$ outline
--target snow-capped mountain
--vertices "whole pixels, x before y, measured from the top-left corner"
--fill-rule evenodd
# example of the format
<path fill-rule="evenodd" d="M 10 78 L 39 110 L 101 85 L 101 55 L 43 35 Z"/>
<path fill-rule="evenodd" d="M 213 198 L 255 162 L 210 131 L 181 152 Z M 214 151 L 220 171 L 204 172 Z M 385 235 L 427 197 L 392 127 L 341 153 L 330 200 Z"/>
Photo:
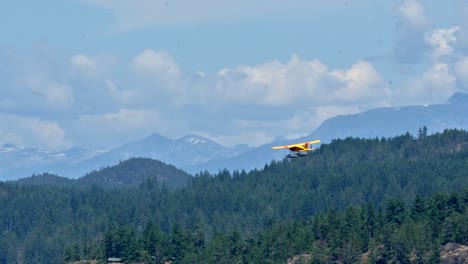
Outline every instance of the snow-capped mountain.
<path fill-rule="evenodd" d="M 153 158 L 175 166 L 193 174 L 205 170 L 215 173 L 223 169 L 234 170 L 250 170 L 256 168 L 260 168 L 274 160 L 280 160 L 287 154 L 287 150 L 281 151 L 272 151 L 269 146 L 319 139 L 326 143 L 336 138 L 357 137 L 363 138 L 390 137 L 401 135 L 408 132 L 416 136 L 419 128 L 426 126 L 429 134 L 440 132 L 448 128 L 468 129 L 468 94 L 456 93 L 444 104 L 421 106 L 409 106 L 373 109 L 359 114 L 337 116 L 327 120 L 318 128 L 308 136 L 292 140 L 277 139 L 271 143 L 255 148 L 250 148 L 246 145 L 241 145 L 231 148 L 227 148 L 209 139 L 195 135 L 188 135 L 175 140 L 167 138 L 158 134 L 154 134 L 144 139 L 126 144 L 106 152 L 99 152 L 76 148 L 65 151 L 50 151 L 38 148 L 26 148 L 10 144 L 6 144 L 0 147 L 0 180 L 15 179 L 30 176 L 34 173 L 48 172 L 71 178 L 79 177 L 93 170 L 117 164 L 121 161 L 134 157 Z"/>
<path fill-rule="evenodd" d="M 97 156 L 91 159 L 86 160 L 74 166 L 74 170 L 68 173 L 69 177 L 77 177 L 93 169 L 105 166 L 115 165 L 120 161 L 135 157 L 142 157 L 156 159 L 183 169 L 187 167 L 197 165 L 218 158 L 231 158 L 249 150 L 249 146 L 241 145 L 231 148 L 227 148 L 209 139 L 196 135 L 188 135 L 175 140 L 167 138 L 158 134 L 154 134 L 142 140 L 129 143 Z"/>
<path fill-rule="evenodd" d="M 238 155 L 250 149 L 247 145 L 241 145 L 231 148 L 227 148 L 209 139 L 196 135 L 188 135 L 175 140 L 167 138 L 158 134 L 153 134 L 148 137 L 141 140 L 129 143 L 105 152 L 100 152 L 90 151 L 79 148 L 74 148 L 64 151 L 50 151 L 38 148 L 26 148 L 10 144 L 6 144 L 0 147 L 0 180 L 7 180 L 28 177 L 35 173 L 41 173 L 45 172 L 52 173 L 71 178 L 79 177 L 89 172 L 100 168 L 117 164 L 121 161 L 129 159 L 133 157 L 142 157 L 156 159 L 180 168 L 197 165 L 216 158 L 229 158 Z"/>
<path fill-rule="evenodd" d="M 93 157 L 99 154 L 99 152 L 86 150 L 81 148 L 73 148 L 63 151 L 51 151 L 46 149 L 30 147 L 28 148 L 11 144 L 5 144 L 0 147 L 0 180 L 18 179 L 17 178 L 30 176 L 34 173 L 52 171 L 59 171 L 72 165 Z"/>
<path fill-rule="evenodd" d="M 51 151 L 39 148 L 26 148 L 9 144 L 4 144 L 0 149 L 0 180 L 7 180 L 28 177 L 35 173 L 41 173 L 45 172 L 52 173 L 71 178 L 79 177 L 89 172 L 100 168 L 117 164 L 121 161 L 129 159 L 133 157 L 142 157 L 155 159 L 183 168 L 203 163 L 216 158 L 229 158 L 238 155 L 250 149 L 247 145 L 241 145 L 231 148 L 227 148 L 209 139 L 196 135 L 188 135 L 175 140 L 167 138 L 158 134 L 153 134 L 148 137 L 141 140 L 129 143 L 105 152 L 101 152 L 91 151 L 79 148 L 74 148 L 64 151 Z"/>

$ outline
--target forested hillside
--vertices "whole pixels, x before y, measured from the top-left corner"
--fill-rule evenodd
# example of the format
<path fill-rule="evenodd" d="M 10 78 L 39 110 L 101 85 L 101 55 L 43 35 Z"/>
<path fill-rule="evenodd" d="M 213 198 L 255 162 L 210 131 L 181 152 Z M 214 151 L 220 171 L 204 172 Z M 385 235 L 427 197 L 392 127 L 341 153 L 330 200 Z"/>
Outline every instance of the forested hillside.
<path fill-rule="evenodd" d="M 108 189 L 112 188 L 133 187 L 137 186 L 143 182 L 152 182 L 170 189 L 174 189 L 187 186 L 192 177 L 187 173 L 170 165 L 157 160 L 146 158 L 131 158 L 131 159 L 119 162 L 117 165 L 104 167 L 93 171 L 77 179 L 71 179 L 51 174 L 50 173 L 36 174 L 30 177 L 17 180 L 11 182 L 18 185 L 32 185 L 55 186 L 97 186 Z"/>
<path fill-rule="evenodd" d="M 104 235 L 101 240 L 93 245 L 74 244 L 67 247 L 65 251 L 65 261 L 73 261 L 95 259 L 105 260 L 110 257 L 118 257 L 127 262 L 162 263 L 166 260 L 172 260 L 177 263 L 286 263 L 288 259 L 301 263 L 439 263 L 442 259 L 449 263 L 465 263 L 468 259 L 468 252 L 464 251 L 465 257 L 449 256 L 442 251 L 442 246 L 449 243 L 468 244 L 468 189 L 463 192 L 448 194 L 438 194 L 428 198 L 417 197 L 411 204 L 406 205 L 399 199 L 389 199 L 383 208 L 376 209 L 370 204 L 359 207 L 349 206 L 344 211 L 328 210 L 308 219 L 291 222 L 271 222 L 262 230 L 253 236 L 245 236 L 237 229 L 223 233 L 216 233 L 208 238 L 203 225 L 198 226 L 195 230 L 184 229 L 177 225 L 167 234 L 151 221 L 143 229 L 139 230 L 133 226 L 123 225 L 112 226 Z"/>
<path fill-rule="evenodd" d="M 104 187 L 113 187 L 137 185 L 146 180 L 147 181 L 151 180 L 172 189 L 186 186 L 191 177 L 189 174 L 172 166 L 159 161 L 146 158 L 133 158 L 125 161 L 121 161 L 118 165 L 110 167 L 103 168 L 98 171 L 93 171 L 78 179 L 77 182 L 83 185 L 98 185 Z"/>
<path fill-rule="evenodd" d="M 261 170 L 234 172 L 223 171 L 215 175 L 201 173 L 190 179 L 185 188 L 170 189 L 153 177 L 132 181 L 133 173 L 145 167 L 143 175 L 163 177 L 171 177 L 163 172 L 154 172 L 139 159 L 124 162 L 119 169 L 112 167 L 91 173 L 94 184 L 27 185 L 15 183 L 0 183 L 0 263 L 17 263 L 18 258 L 23 263 L 61 263 L 65 258 L 69 260 L 116 255 L 132 260 L 157 253 L 159 261 L 164 257 L 179 257 L 175 262 L 188 263 L 195 258 L 207 259 L 226 255 L 218 252 L 226 250 L 253 263 L 260 258 L 272 259 L 261 263 L 285 263 L 285 258 L 301 253 L 326 252 L 319 258 L 342 258 L 339 252 L 349 250 L 353 258 L 370 249 L 369 257 L 403 255 L 409 258 L 415 244 L 396 246 L 395 251 L 404 248 L 404 252 L 383 254 L 377 252 L 386 239 L 396 239 L 408 232 L 425 233 L 429 229 L 434 240 L 421 239 L 430 254 L 444 242 L 466 243 L 466 232 L 459 228 L 466 223 L 466 190 L 468 183 L 468 135 L 467 131 L 451 130 L 428 136 L 422 128 L 416 137 L 409 134 L 387 139 L 360 139 L 350 138 L 325 144 L 308 157 L 271 163 Z M 380 228 L 363 241 L 362 221 L 372 208 Z M 424 201 L 423 209 L 425 216 L 413 223 L 410 212 L 419 201 Z M 299 235 L 293 232 L 282 239 L 273 239 L 283 244 L 267 244 L 281 230 L 291 230 L 304 228 Z M 143 246 L 145 233 L 165 245 L 153 250 Z M 114 182 L 134 184 L 125 188 L 106 188 L 102 186 L 109 178 Z M 441 224 L 449 227 L 453 235 L 444 240 L 440 240 Z M 358 215 L 361 222 L 351 225 L 348 230 L 341 228 L 350 216 L 353 220 Z M 456 200 L 456 210 L 452 205 L 430 206 L 442 197 L 442 202 Z M 130 247 L 120 247 L 115 236 L 121 237 Z M 231 247 L 230 243 L 240 243 L 242 250 Z M 207 262 L 232 263 L 231 259 Z M 295 239 L 304 240 L 299 247 Z M 437 198 L 425 198 L 438 193 Z M 438 220 L 431 218 L 440 213 Z M 318 227 L 321 233 L 312 230 Z M 184 249 L 188 245 L 195 249 Z"/>

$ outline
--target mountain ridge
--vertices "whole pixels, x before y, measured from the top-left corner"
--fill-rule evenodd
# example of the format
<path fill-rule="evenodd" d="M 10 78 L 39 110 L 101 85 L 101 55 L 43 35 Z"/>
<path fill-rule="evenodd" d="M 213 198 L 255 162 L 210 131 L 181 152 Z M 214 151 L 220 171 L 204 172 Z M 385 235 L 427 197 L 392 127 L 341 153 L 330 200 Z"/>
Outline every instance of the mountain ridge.
<path fill-rule="evenodd" d="M 340 115 L 327 119 L 316 129 L 306 136 L 291 140 L 287 140 L 281 137 L 277 137 L 270 143 L 253 148 L 244 145 L 240 145 L 228 148 L 214 141 L 204 137 L 191 134 L 175 139 L 170 139 L 157 133 L 152 134 L 145 138 L 124 144 L 108 151 L 100 153 L 78 148 L 62 152 L 54 152 L 38 149 L 24 148 L 17 157 L 13 155 L 14 144 L 7 144 L 0 148 L 0 179 L 10 179 L 26 177 L 36 173 L 50 172 L 72 178 L 80 177 L 93 170 L 117 164 L 121 161 L 134 157 L 143 157 L 160 160 L 173 165 L 192 174 L 207 171 L 214 173 L 227 169 L 231 171 L 249 170 L 262 168 L 271 161 L 284 159 L 288 150 L 271 151 L 270 146 L 306 141 L 313 139 L 320 139 L 325 143 L 337 138 L 356 137 L 364 138 L 385 137 L 390 137 L 408 132 L 412 134 L 417 132 L 423 126 L 427 127 L 429 134 L 440 132 L 448 128 L 468 129 L 468 94 L 457 92 L 450 97 L 446 103 L 430 105 L 416 105 L 378 108 L 351 115 Z"/>
<path fill-rule="evenodd" d="M 431 134 L 453 128 L 468 129 L 468 94 L 457 92 L 450 97 L 446 103 L 430 105 L 420 105 L 393 107 L 385 107 L 368 110 L 361 113 L 346 115 L 340 115 L 327 119 L 315 130 L 306 136 L 291 140 L 274 141 L 260 146 L 230 159 L 222 159 L 212 160 L 206 163 L 186 168 L 189 172 L 193 172 L 205 169 L 212 172 L 216 172 L 223 168 L 230 170 L 249 170 L 262 168 L 267 163 L 273 160 L 280 160 L 284 158 L 289 150 L 277 151 L 271 151 L 270 147 L 277 144 L 280 145 L 308 141 L 314 139 L 320 139 L 324 144 L 334 139 L 351 137 L 364 138 L 373 138 L 390 137 L 407 133 L 416 134 L 420 128 L 427 127 L 429 135 Z"/>

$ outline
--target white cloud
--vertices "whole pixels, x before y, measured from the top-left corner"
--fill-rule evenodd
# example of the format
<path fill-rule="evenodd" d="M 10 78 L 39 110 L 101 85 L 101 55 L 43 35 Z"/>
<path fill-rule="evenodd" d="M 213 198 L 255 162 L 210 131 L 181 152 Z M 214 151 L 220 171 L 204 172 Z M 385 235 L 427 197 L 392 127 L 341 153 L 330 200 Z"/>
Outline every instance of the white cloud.
<path fill-rule="evenodd" d="M 285 65 L 277 61 L 254 66 L 245 66 L 232 69 L 223 69 L 218 75 L 216 90 L 216 99 L 232 103 L 251 104 L 261 104 L 273 106 L 280 106 L 295 105 L 300 108 L 311 104 L 320 105 L 326 105 L 332 102 L 352 102 L 356 103 L 375 99 L 387 95 L 388 91 L 379 87 L 381 78 L 370 62 L 360 61 L 345 70 L 329 70 L 327 66 L 318 60 L 303 60 L 294 55 Z"/>
<path fill-rule="evenodd" d="M 105 81 L 109 95 L 121 106 L 130 106 L 136 104 L 139 100 L 139 98 L 144 95 L 142 95 L 139 90 L 133 89 L 124 90 L 118 88 L 117 84 L 113 81 L 111 79 L 107 78 Z"/>
<path fill-rule="evenodd" d="M 74 99 L 73 92 L 71 88 L 67 84 L 63 84 L 49 78 L 46 74 L 40 73 L 35 73 L 27 77 L 26 85 L 30 90 L 31 93 L 36 96 L 39 102 L 45 103 L 46 107 L 50 109 L 59 109 L 63 108 L 68 107 L 73 103 Z"/>
<path fill-rule="evenodd" d="M 134 57 L 130 64 L 133 74 L 134 80 L 131 84 L 134 102 L 150 107 L 157 104 L 161 107 L 177 107 L 193 100 L 188 94 L 193 83 L 188 84 L 189 75 L 181 70 L 175 60 L 166 52 L 148 49 L 143 51 Z M 195 78 L 193 81 L 196 82 Z"/>
<path fill-rule="evenodd" d="M 424 73 L 422 77 L 422 80 L 428 84 L 432 84 L 431 87 L 438 88 L 449 88 L 453 87 L 455 81 L 455 77 L 450 73 L 448 65 L 443 63 L 439 63 L 433 66 Z"/>
<path fill-rule="evenodd" d="M 86 55 L 82 54 L 75 54 L 77 55 L 73 55 L 70 60 L 72 64 L 81 67 L 92 68 L 92 69 L 96 68 L 96 64 L 95 60 Z"/>
<path fill-rule="evenodd" d="M 150 76 L 151 78 L 158 77 L 167 81 L 172 80 L 176 80 L 181 78 L 182 73 L 177 64 L 170 55 L 166 52 L 162 51 L 158 51 L 147 49 L 142 52 L 135 57 L 132 62 L 132 66 L 137 73 L 144 75 Z"/>
<path fill-rule="evenodd" d="M 362 101 L 366 99 L 372 101 L 377 99 L 378 100 L 389 94 L 389 90 L 384 88 L 382 89 L 377 85 L 381 83 L 381 78 L 374 67 L 369 62 L 363 61 L 359 61 L 346 71 L 342 70 L 336 70 L 330 73 L 335 77 L 343 84 L 342 87 L 335 92 L 336 99 L 353 102 Z"/>
<path fill-rule="evenodd" d="M 21 145 L 43 147 L 48 149 L 55 150 L 63 149 L 68 147 L 72 144 L 66 139 L 65 131 L 56 121 L 42 120 L 37 118 L 15 115 L 0 113 L 0 121 L 3 125 L 0 129 L 0 143 L 11 143 Z"/>
<path fill-rule="evenodd" d="M 82 74 L 88 77 L 101 77 L 109 73 L 110 73 L 111 69 L 117 65 L 118 61 L 115 57 L 107 55 L 92 56 L 85 54 L 79 53 L 81 54 L 75 54 L 70 57 L 69 61 L 72 67 L 72 70 L 77 71 Z"/>
<path fill-rule="evenodd" d="M 454 50 L 450 43 L 454 42 L 458 39 L 453 35 L 460 30 L 460 26 L 455 26 L 448 29 L 437 29 L 433 30 L 428 34 L 426 36 L 426 41 L 433 49 L 432 54 L 433 58 L 437 60 L 440 57 L 450 55 Z"/>
<path fill-rule="evenodd" d="M 427 70 L 420 76 L 415 77 L 407 82 L 406 84 L 398 88 L 394 93 L 394 105 L 407 105 L 409 104 L 414 105 L 418 104 L 422 105 L 427 104 L 432 104 L 443 103 L 457 90 L 455 85 L 456 83 L 456 77 L 451 72 L 448 64 L 444 63 L 437 63 Z"/>
<path fill-rule="evenodd" d="M 317 60 L 309 61 L 302 60 L 297 56 L 293 56 L 287 64 L 283 65 L 276 63 L 272 63 L 261 65 L 254 67 L 245 67 L 241 69 L 247 76 L 246 81 L 253 85 L 263 87 L 260 91 L 261 100 L 264 104 L 271 105 L 288 105 L 297 103 L 301 105 L 312 99 L 313 102 L 324 95 L 320 89 L 320 84 L 326 82 L 328 71 L 327 66 Z M 316 99 L 313 97 L 319 97 Z"/>
<path fill-rule="evenodd" d="M 398 7 L 398 12 L 400 15 L 404 20 L 406 22 L 412 27 L 416 27 L 418 28 L 427 26 L 429 24 L 429 20 L 426 16 L 424 10 L 423 5 L 416 0 L 404 0 Z"/>

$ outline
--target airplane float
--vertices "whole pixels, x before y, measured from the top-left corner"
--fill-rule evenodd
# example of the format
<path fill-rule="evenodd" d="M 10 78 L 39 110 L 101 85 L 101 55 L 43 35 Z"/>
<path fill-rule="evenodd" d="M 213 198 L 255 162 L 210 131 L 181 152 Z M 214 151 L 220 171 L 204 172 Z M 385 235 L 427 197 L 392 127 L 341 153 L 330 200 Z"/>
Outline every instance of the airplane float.
<path fill-rule="evenodd" d="M 310 153 L 308 152 L 315 150 L 316 148 L 311 147 L 312 144 L 316 144 L 322 142 L 320 140 L 316 140 L 312 141 L 294 144 L 281 146 L 275 146 L 271 148 L 274 149 L 289 149 L 291 152 L 285 157 L 289 158 L 293 158 L 306 156 Z"/>

